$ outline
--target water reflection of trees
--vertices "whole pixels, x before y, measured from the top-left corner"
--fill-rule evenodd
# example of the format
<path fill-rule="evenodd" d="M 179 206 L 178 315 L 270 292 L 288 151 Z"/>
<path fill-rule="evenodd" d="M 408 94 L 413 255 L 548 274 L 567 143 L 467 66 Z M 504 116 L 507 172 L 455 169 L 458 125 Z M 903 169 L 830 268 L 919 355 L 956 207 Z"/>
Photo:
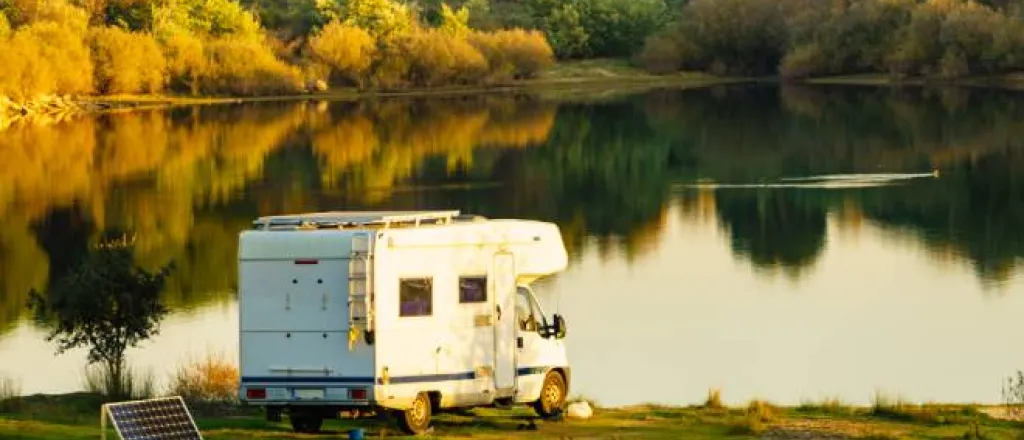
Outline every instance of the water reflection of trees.
<path fill-rule="evenodd" d="M 1010 276 L 1016 263 L 1024 257 L 1024 243 L 1014 233 L 1022 222 L 1024 165 L 1024 109 L 1022 95 L 1003 91 L 951 89 L 823 88 L 783 88 L 756 87 L 743 89 L 721 89 L 714 93 L 673 92 L 650 95 L 645 104 L 653 124 L 672 136 L 684 151 L 675 154 L 692 160 L 676 174 L 725 181 L 757 182 L 786 176 L 834 173 L 919 172 L 940 168 L 942 178 L 879 190 L 846 191 L 824 190 L 778 190 L 756 193 L 722 190 L 716 192 L 718 214 L 729 231 L 735 253 L 746 255 L 759 267 L 800 267 L 812 263 L 824 240 L 825 212 L 836 210 L 851 200 L 861 204 L 866 217 L 884 226 L 912 232 L 933 249 L 955 249 L 974 266 L 983 280 L 996 281 Z"/>
<path fill-rule="evenodd" d="M 610 102 L 560 105 L 537 99 L 511 96 L 381 100 L 356 103 L 288 103 L 194 108 L 109 115 L 53 125 L 11 128 L 0 139 L 0 214 L 7 224 L 0 231 L 0 329 L 19 316 L 29 288 L 41 289 L 103 230 L 127 230 L 136 234 L 138 263 L 151 267 L 172 260 L 178 265 L 165 294 L 175 308 L 232 298 L 237 233 L 259 214 L 318 209 L 395 209 L 453 207 L 490 216 L 529 217 L 557 221 L 574 256 L 591 243 L 601 252 L 621 251 L 630 257 L 643 254 L 662 232 L 672 182 L 705 178 L 720 181 L 752 181 L 805 174 L 942 169 L 942 179 L 878 191 L 703 191 L 691 212 L 715 211 L 713 217 L 727 231 L 734 253 L 760 268 L 781 268 L 798 275 L 813 265 L 825 244 L 826 214 L 852 202 L 875 223 L 913 231 L 935 248 L 958 249 L 984 280 L 1006 278 L 1024 255 L 1024 243 L 1015 232 L 1023 223 L 1024 109 L 1017 95 L 979 91 L 922 92 L 875 89 L 745 87 L 695 91 L 663 91 Z M 470 184 L 474 190 L 415 189 Z"/>
<path fill-rule="evenodd" d="M 97 239 L 101 230 L 126 230 L 138 237 L 136 259 L 144 267 L 175 261 L 178 266 L 164 297 L 168 304 L 177 308 L 230 299 L 235 282 L 236 233 L 271 205 L 265 201 L 277 197 L 289 200 L 285 205 L 320 209 L 290 200 L 315 200 L 310 194 L 334 188 L 351 195 L 348 205 L 378 204 L 394 184 L 413 178 L 427 157 L 444 157 L 449 170 L 473 167 L 474 147 L 526 147 L 542 142 L 554 121 L 554 106 L 535 101 L 471 99 L 351 104 L 264 104 L 116 114 L 53 125 L 14 127 L 0 136 L 0 213 L 8 223 L 0 232 L 0 330 L 20 317 L 29 288 L 45 289 L 62 266 L 74 263 L 79 252 Z"/>

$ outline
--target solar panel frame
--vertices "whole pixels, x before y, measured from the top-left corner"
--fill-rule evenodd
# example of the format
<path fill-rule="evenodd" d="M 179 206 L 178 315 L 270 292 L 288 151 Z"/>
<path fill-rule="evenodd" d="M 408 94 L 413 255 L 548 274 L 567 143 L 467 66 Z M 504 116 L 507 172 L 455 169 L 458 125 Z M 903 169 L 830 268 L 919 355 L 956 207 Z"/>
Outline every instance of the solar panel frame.
<path fill-rule="evenodd" d="M 202 436 L 190 411 L 181 396 L 170 397 L 109 403 L 101 406 L 101 438 L 106 439 L 106 424 L 108 417 L 120 438 L 126 440 L 202 440 Z M 152 422 L 158 422 L 155 426 Z"/>

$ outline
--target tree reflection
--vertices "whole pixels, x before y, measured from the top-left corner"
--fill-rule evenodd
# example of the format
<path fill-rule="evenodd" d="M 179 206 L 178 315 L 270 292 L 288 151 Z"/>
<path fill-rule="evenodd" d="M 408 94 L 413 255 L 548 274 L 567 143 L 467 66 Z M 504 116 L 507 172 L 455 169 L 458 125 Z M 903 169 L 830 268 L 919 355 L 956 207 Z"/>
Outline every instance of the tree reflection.
<path fill-rule="evenodd" d="M 728 232 L 734 254 L 758 268 L 798 275 L 813 267 L 825 244 L 827 213 L 853 205 L 874 223 L 913 232 L 936 253 L 959 255 L 976 267 L 980 279 L 996 282 L 1012 277 L 1024 253 L 1024 243 L 1016 232 L 1024 221 L 1024 144 L 1024 108 L 1020 96 L 1008 92 L 769 87 L 752 86 L 683 91 L 664 90 L 603 102 L 569 103 L 515 95 L 374 100 L 324 103 L 264 103 L 111 114 L 45 126 L 11 127 L 0 136 L 0 212 L 7 224 L 0 232 L 0 330 L 20 317 L 26 287 L 42 289 L 96 240 L 95 230 L 122 229 L 136 233 L 136 263 L 151 270 L 169 259 L 179 262 L 163 296 L 174 309 L 233 299 L 237 234 L 257 215 L 314 210 L 455 208 L 488 216 L 534 218 L 558 222 L 571 255 L 578 256 L 591 244 L 601 253 L 621 253 L 631 260 L 649 250 L 665 228 L 666 202 L 673 184 L 703 179 L 729 183 L 770 181 L 789 176 L 835 173 L 928 171 L 941 168 L 941 178 L 872 191 L 723 189 L 702 193 L 692 211 L 716 220 Z"/>
<path fill-rule="evenodd" d="M 769 190 L 735 190 L 723 189 L 716 192 L 716 203 L 721 224 L 729 232 L 732 250 L 748 259 L 756 266 L 768 269 L 783 269 L 790 275 L 799 275 L 813 265 L 824 248 L 826 237 L 826 208 L 819 203 L 805 199 L 800 192 Z"/>

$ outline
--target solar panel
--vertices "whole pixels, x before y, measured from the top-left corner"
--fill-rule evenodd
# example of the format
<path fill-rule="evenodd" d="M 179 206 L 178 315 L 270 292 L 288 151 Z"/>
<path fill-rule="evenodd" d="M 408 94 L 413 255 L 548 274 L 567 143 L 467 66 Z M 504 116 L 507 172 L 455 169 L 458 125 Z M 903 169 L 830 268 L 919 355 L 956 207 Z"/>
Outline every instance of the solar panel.
<path fill-rule="evenodd" d="M 202 440 L 202 437 L 186 405 L 180 396 L 173 397 L 103 404 L 101 411 L 101 425 L 102 435 L 105 440 L 106 433 L 106 423 L 108 415 L 119 436 L 125 440 Z"/>

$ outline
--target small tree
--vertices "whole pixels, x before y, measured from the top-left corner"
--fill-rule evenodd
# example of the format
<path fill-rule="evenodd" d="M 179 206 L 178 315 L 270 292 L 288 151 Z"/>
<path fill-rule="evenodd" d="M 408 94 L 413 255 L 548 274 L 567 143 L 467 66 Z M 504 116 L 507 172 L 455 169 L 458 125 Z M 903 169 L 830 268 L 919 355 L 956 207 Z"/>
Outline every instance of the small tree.
<path fill-rule="evenodd" d="M 102 362 L 110 375 L 108 390 L 111 398 L 125 397 L 130 390 L 124 390 L 125 350 L 159 333 L 159 321 L 169 312 L 160 302 L 159 297 L 172 266 L 166 266 L 153 273 L 134 266 L 134 253 L 130 245 L 104 245 L 87 255 L 83 260 L 44 295 L 34 289 L 30 293 L 29 305 L 40 319 L 44 319 L 52 327 L 46 341 L 56 341 L 58 354 L 80 347 L 89 347 L 88 364 Z"/>

